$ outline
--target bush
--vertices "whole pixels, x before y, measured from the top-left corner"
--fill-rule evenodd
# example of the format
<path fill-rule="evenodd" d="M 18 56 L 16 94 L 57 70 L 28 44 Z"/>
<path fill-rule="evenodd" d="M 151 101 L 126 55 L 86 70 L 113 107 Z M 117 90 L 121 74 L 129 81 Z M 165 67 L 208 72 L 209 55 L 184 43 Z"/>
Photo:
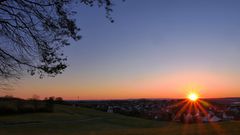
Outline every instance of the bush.
<path fill-rule="evenodd" d="M 34 99 L 26 100 L 15 98 L 9 98 L 11 97 L 4 98 L 6 97 L 2 98 L 0 96 L 0 115 L 17 114 L 28 113 L 45 112 L 53 112 L 54 110 L 54 102 L 53 98 L 49 98 L 49 100 L 45 100 L 43 101 Z"/>
<path fill-rule="evenodd" d="M 14 114 L 18 112 L 18 111 L 17 107 L 13 104 L 10 104 L 6 102 L 2 103 L 0 105 L 0 114 Z"/>

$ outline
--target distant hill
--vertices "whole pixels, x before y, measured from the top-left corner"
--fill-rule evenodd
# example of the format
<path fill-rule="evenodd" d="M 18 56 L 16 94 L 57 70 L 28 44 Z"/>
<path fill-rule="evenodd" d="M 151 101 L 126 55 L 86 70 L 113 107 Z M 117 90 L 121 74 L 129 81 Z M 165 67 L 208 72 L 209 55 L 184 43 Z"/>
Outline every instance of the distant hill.
<path fill-rule="evenodd" d="M 204 99 L 204 100 L 217 103 L 220 104 L 228 105 L 232 104 L 237 103 L 239 102 L 240 104 L 240 98 L 238 97 L 228 97 L 226 98 L 212 98 Z"/>

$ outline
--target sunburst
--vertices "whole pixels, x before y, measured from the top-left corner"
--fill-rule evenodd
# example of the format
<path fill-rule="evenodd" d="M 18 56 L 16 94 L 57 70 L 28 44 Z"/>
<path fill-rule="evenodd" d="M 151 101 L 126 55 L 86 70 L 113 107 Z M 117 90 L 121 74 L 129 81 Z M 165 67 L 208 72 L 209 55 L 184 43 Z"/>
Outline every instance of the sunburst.
<path fill-rule="evenodd" d="M 187 96 L 189 100 L 194 102 L 198 100 L 199 97 L 198 94 L 194 93 L 191 93 Z"/>

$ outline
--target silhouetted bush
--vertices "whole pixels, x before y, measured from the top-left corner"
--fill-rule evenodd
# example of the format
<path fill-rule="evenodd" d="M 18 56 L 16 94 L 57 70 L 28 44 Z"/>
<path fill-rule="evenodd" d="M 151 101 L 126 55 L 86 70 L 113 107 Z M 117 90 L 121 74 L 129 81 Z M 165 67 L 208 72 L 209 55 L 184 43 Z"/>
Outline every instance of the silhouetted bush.
<path fill-rule="evenodd" d="M 45 105 L 46 108 L 45 108 L 47 112 L 53 112 L 54 110 L 54 103 L 55 97 L 48 97 L 50 98 L 46 98 L 44 99 Z"/>
<path fill-rule="evenodd" d="M 39 100 L 35 98 L 32 98 L 28 100 L 24 100 L 22 99 L 9 96 L 5 96 L 7 97 L 0 97 L 0 115 L 16 114 L 27 113 L 45 112 L 53 112 L 54 110 L 54 104 L 57 103 L 63 103 L 63 99 L 59 97 L 55 99 L 54 97 L 45 98 L 45 100 Z"/>
<path fill-rule="evenodd" d="M 59 104 L 63 104 L 64 102 L 62 97 L 58 97 L 56 98 L 55 99 L 55 103 Z"/>
<path fill-rule="evenodd" d="M 10 114 L 17 113 L 18 109 L 17 108 L 14 104 L 10 104 L 6 102 L 4 102 L 0 104 L 0 114 Z"/>

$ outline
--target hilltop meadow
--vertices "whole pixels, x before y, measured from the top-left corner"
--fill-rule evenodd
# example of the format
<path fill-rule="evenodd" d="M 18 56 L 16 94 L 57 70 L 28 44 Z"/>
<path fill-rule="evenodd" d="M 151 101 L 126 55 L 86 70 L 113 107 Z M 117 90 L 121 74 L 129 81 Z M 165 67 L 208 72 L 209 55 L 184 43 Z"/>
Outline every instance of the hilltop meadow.
<path fill-rule="evenodd" d="M 215 123 L 188 124 L 183 124 L 171 122 L 165 122 L 149 120 L 131 117 L 115 114 L 102 112 L 90 109 L 84 108 L 79 108 L 70 106 L 60 105 L 55 105 L 54 112 L 43 112 L 20 114 L 16 114 L 0 116 L 0 134 L 3 135 L 55 135 L 123 135 L 157 135 L 161 134 L 170 135 L 212 135 L 216 134 L 225 135 L 238 135 L 240 132 L 240 121 L 234 121 Z"/>

